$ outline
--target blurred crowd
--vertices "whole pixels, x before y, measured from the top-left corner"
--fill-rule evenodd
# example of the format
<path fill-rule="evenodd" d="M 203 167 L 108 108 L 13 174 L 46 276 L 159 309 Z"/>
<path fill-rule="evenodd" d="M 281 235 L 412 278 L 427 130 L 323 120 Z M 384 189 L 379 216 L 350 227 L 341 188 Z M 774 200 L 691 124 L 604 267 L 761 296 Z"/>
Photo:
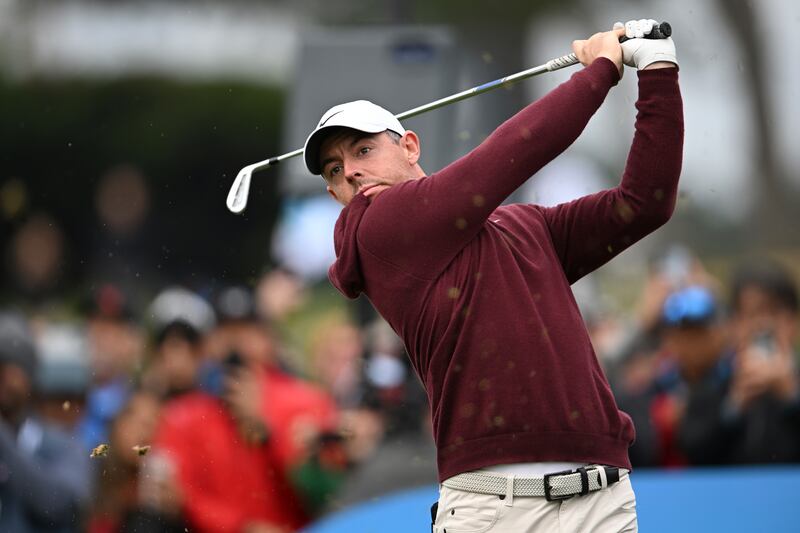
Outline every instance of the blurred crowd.
<path fill-rule="evenodd" d="M 598 355 L 604 364 L 620 408 L 634 419 L 637 437 L 630 454 L 633 466 L 674 467 L 689 465 L 715 465 L 800 462 L 800 380 L 797 367 L 798 329 L 798 289 L 791 273 L 781 264 L 766 258 L 735 265 L 726 286 L 708 273 L 700 261 L 684 248 L 675 245 L 653 262 L 632 314 L 624 320 L 590 314 L 586 318 Z"/>
<path fill-rule="evenodd" d="M 0 313 L 0 531 L 172 532 L 177 531 L 264 533 L 296 531 L 316 517 L 398 489 L 436 483 L 435 455 L 425 394 L 405 356 L 402 343 L 385 323 L 368 310 L 319 321 L 299 341 L 285 324 L 308 301 L 309 289 L 294 273 L 280 268 L 267 271 L 252 287 L 232 286 L 213 290 L 168 286 L 137 308 L 140 297 L 123 285 L 97 284 L 72 314 L 55 313 L 47 306 L 6 305 Z M 672 247 L 653 263 L 632 312 L 622 313 L 601 306 L 598 295 L 577 295 L 595 347 L 622 409 L 634 419 L 638 437 L 630 453 L 635 468 L 800 462 L 800 381 L 797 368 L 798 294 L 792 274 L 779 264 L 766 259 L 737 267 L 723 286 L 686 248 Z"/>
<path fill-rule="evenodd" d="M 282 319 L 306 298 L 304 285 L 294 274 L 278 268 L 265 274 L 254 289 L 234 285 L 204 295 L 179 286 L 165 288 L 139 313 L 129 303 L 133 300 L 119 287 L 105 283 L 92 291 L 81 313 L 68 319 L 6 308 L 0 318 L 0 531 L 86 531 L 90 533 L 185 531 L 269 533 L 295 531 L 320 514 L 396 488 L 434 483 L 436 472 L 425 394 L 405 359 L 402 344 L 384 321 L 372 320 L 360 326 L 337 315 L 319 322 L 310 334 L 306 355 L 287 338 Z"/>

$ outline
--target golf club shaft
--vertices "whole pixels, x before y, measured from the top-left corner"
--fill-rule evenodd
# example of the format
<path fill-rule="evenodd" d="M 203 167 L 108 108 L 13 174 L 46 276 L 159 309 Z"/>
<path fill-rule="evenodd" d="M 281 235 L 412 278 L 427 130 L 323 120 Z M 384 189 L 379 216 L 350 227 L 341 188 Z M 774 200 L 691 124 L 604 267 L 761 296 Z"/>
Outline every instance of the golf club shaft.
<path fill-rule="evenodd" d="M 545 72 L 549 72 L 570 66 L 578 63 L 577 56 L 573 53 L 551 60 L 546 63 L 463 91 L 395 115 L 398 120 L 404 120 L 447 105 L 464 100 L 473 96 L 479 95 L 502 86 L 507 86 Z M 299 156 L 303 153 L 303 148 L 300 148 L 249 166 L 256 170 L 275 165 L 279 162 Z"/>
<path fill-rule="evenodd" d="M 486 92 L 521 81 L 546 72 L 550 72 L 574 65 L 579 62 L 575 54 L 571 53 L 551 60 L 546 63 L 466 90 L 395 115 L 398 120 L 404 120 Z M 299 149 L 249 165 L 242 169 L 237 176 L 229 192 L 226 202 L 228 209 L 234 213 L 240 213 L 245 209 L 249 192 L 251 173 L 275 165 L 279 162 L 302 155 L 304 148 Z M 646 38 L 662 39 L 671 36 L 671 27 L 667 22 L 663 22 L 653 28 L 652 32 Z M 628 38 L 622 37 L 619 42 L 624 42 Z"/>
<path fill-rule="evenodd" d="M 395 116 L 399 121 L 408 118 L 484 93 L 502 86 L 506 86 L 542 73 L 560 69 L 579 63 L 574 53 L 551 60 L 542 65 L 525 70 L 472 88 L 401 113 Z M 293 151 L 249 165 L 242 169 L 237 176 L 229 192 L 226 202 L 229 211 L 236 213 L 242 213 L 246 207 L 252 173 L 259 170 L 276 165 L 282 161 L 299 156 L 305 151 L 302 147 Z"/>
<path fill-rule="evenodd" d="M 579 63 L 576 54 L 572 53 L 551 60 L 542 65 L 518 72 L 510 75 L 435 101 L 401 113 L 395 116 L 398 120 L 402 120 L 478 95 L 503 86 L 507 86 L 545 72 L 550 72 Z M 658 39 L 669 37 L 671 33 L 671 26 L 665 22 L 654 27 L 652 33 L 647 37 Z M 629 39 L 623 36 L 619 42 L 624 42 Z"/>
<path fill-rule="evenodd" d="M 453 103 L 461 101 L 471 97 L 479 95 L 502 86 L 507 86 L 519 81 L 529 78 L 542 73 L 556 70 L 579 63 L 574 53 L 551 60 L 545 64 L 522 71 L 466 90 L 404 112 L 394 116 L 399 120 L 402 120 L 416 116 L 431 110 L 437 109 Z"/>

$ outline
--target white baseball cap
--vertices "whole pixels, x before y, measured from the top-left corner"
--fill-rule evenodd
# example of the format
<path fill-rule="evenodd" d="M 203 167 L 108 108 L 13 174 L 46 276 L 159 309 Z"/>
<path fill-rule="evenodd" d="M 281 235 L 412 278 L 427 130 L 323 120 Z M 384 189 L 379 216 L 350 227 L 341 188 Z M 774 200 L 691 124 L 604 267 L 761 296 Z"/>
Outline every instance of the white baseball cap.
<path fill-rule="evenodd" d="M 345 127 L 368 133 L 378 133 L 389 130 L 402 136 L 406 131 L 392 113 L 381 107 L 366 100 L 357 100 L 332 107 L 323 114 L 315 130 L 308 136 L 304 148 L 304 161 L 311 174 L 320 175 L 322 171 L 320 167 L 320 148 L 326 136 L 326 130 L 335 127 Z"/>

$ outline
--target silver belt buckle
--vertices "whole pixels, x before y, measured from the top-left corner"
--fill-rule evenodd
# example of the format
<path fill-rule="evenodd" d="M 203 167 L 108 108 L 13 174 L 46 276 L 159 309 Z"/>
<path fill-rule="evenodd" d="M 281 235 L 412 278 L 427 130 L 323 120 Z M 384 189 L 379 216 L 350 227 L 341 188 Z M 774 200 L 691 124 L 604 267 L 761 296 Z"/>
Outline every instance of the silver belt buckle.
<path fill-rule="evenodd" d="M 588 474 L 585 467 L 581 467 L 575 470 L 568 470 L 547 474 L 544 476 L 543 480 L 544 490 L 546 501 L 560 501 L 569 499 L 577 495 L 583 495 L 588 494 L 589 490 Z M 552 493 L 552 487 L 549 480 L 553 477 L 576 474 L 576 473 L 580 474 L 581 480 L 581 492 L 554 496 Z"/>

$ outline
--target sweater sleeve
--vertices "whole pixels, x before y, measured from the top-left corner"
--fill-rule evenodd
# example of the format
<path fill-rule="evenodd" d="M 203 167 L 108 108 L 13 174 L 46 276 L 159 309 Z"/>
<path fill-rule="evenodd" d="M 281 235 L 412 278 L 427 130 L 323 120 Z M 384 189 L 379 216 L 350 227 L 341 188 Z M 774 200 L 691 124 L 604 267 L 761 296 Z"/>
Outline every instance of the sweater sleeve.
<path fill-rule="evenodd" d="M 682 160 L 684 128 L 682 102 L 678 84 L 678 68 L 639 71 L 639 94 L 634 138 L 620 185 L 615 188 L 550 208 L 542 208 L 554 246 L 568 279 L 572 283 L 605 263 L 631 245 L 664 224 L 670 217 L 674 209 Z"/>
<path fill-rule="evenodd" d="M 610 60 L 601 58 L 576 73 L 567 81 L 502 124 L 480 145 L 468 154 L 432 175 L 402 183 L 376 197 L 370 209 L 366 211 L 358 233 L 360 247 L 365 251 L 410 274 L 426 279 L 435 278 L 465 245 L 478 234 L 490 214 L 513 192 L 532 175 L 573 143 L 604 100 L 610 88 L 619 81 L 619 72 Z"/>

